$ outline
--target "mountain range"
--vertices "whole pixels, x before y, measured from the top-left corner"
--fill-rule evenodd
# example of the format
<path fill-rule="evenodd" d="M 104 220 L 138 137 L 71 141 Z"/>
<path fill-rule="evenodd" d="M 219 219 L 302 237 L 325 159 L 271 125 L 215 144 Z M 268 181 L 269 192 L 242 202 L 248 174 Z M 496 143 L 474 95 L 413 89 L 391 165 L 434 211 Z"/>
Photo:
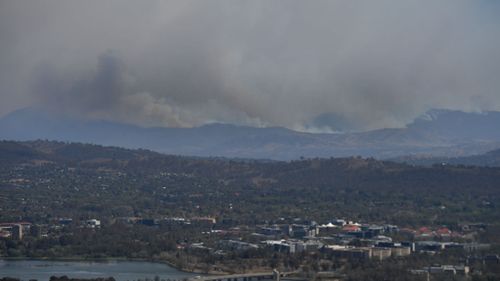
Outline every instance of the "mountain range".
<path fill-rule="evenodd" d="M 226 124 L 210 124 L 199 127 L 189 128 L 144 127 L 107 121 L 77 118 L 60 115 L 34 108 L 25 108 L 13 112 L 0 119 L 0 139 L 24 141 L 42 139 L 70 142 L 79 142 L 128 148 L 142 148 L 168 154 L 209 157 L 220 157 L 254 159 L 292 160 L 297 158 L 358 156 L 386 159 L 411 155 L 439 157 L 462 157 L 480 154 L 500 148 L 500 112 L 469 113 L 449 110 L 431 110 L 403 128 L 393 128 L 351 133 L 318 134 L 299 132 L 280 127 L 259 128 Z"/>

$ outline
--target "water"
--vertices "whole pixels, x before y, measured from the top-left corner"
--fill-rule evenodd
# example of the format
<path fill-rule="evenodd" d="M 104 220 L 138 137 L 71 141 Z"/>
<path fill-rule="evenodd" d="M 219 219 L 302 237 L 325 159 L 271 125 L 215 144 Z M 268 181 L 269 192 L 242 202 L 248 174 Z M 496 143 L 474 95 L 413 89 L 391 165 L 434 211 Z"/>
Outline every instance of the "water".
<path fill-rule="evenodd" d="M 61 261 L 23 260 L 0 260 L 0 277 L 12 277 L 24 280 L 35 279 L 39 281 L 48 281 L 51 276 L 61 276 L 65 275 L 71 278 L 86 278 L 113 277 L 118 281 L 129 281 L 148 278 L 153 279 L 158 275 L 161 279 L 180 280 L 198 275 L 189 273 L 182 272 L 165 264 L 146 262 L 117 261 L 101 262 Z"/>

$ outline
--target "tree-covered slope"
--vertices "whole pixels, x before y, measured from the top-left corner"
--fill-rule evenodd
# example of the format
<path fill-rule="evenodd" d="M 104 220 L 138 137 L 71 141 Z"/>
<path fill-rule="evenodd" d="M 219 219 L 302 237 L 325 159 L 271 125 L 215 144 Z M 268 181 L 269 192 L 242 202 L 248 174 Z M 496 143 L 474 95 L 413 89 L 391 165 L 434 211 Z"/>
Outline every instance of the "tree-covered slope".
<path fill-rule="evenodd" d="M 176 216 L 201 216 L 208 215 L 218 217 L 221 221 L 255 223 L 282 217 L 307 217 L 313 219 L 328 219 L 336 216 L 355 217 L 370 220 L 409 224 L 432 223 L 457 223 L 461 221 L 500 221 L 498 207 L 494 204 L 500 200 L 500 169 L 490 168 L 447 166 L 431 167 L 415 167 L 397 163 L 358 158 L 311 159 L 291 162 L 194 158 L 164 155 L 142 150 L 132 150 L 92 145 L 36 141 L 21 143 L 2 143 L 0 159 L 11 159 L 0 164 L 0 202 L 3 209 L 0 220 L 19 218 L 43 220 L 58 216 L 87 217 L 101 217 L 140 216 L 153 217 Z"/>

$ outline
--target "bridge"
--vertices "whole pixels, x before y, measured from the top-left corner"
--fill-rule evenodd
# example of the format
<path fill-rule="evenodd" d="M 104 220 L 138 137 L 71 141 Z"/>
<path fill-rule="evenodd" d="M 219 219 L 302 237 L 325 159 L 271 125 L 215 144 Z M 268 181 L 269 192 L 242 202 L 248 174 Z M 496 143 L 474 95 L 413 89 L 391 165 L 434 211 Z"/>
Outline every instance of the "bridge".
<path fill-rule="evenodd" d="M 229 275 L 211 276 L 205 276 L 188 279 L 188 281 L 250 281 L 267 280 L 271 280 L 280 281 L 281 277 L 285 276 L 290 273 L 281 273 L 275 269 L 273 272 L 256 273 L 240 274 Z"/>

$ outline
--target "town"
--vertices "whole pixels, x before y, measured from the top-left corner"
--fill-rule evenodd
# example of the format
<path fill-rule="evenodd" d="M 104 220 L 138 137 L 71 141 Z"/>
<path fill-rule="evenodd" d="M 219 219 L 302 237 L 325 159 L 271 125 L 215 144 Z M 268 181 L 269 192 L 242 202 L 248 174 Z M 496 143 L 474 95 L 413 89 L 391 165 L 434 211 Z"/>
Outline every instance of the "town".
<path fill-rule="evenodd" d="M 292 162 L 254 161 L 169 156 L 147 151 L 104 147 L 92 145 L 38 141 L 25 144 L 5 143 L 7 152 L 16 149 L 15 155 L 0 164 L 0 255 L 5 262 L 25 259 L 47 261 L 142 261 L 163 263 L 178 271 L 177 279 L 192 278 L 183 273 L 197 274 L 202 278 L 248 278 L 267 277 L 287 279 L 366 281 L 389 279 L 409 281 L 459 279 L 479 281 L 489 280 L 499 274 L 498 256 L 500 252 L 498 198 L 497 186 L 499 169 L 453 166 L 419 167 L 358 157 L 322 159 L 306 159 Z M 55 152 L 26 160 L 21 152 L 31 147 Z"/>
<path fill-rule="evenodd" d="M 196 259 L 196 263 L 182 265 L 184 269 L 211 274 L 239 274 L 248 279 L 260 270 L 272 270 L 255 262 L 258 260 L 269 261 L 277 254 L 289 257 L 302 257 L 296 264 L 272 264 L 272 269 L 298 277 L 319 280 L 343 280 L 346 276 L 342 271 L 343 264 L 372 261 L 381 262 L 388 259 L 396 260 L 416 256 L 433 258 L 459 252 L 461 257 L 456 264 L 432 264 L 408 270 L 412 275 L 425 277 L 434 276 L 452 276 L 466 280 L 472 276 L 478 276 L 490 270 L 496 271 L 500 265 L 500 258 L 498 254 L 491 254 L 491 245 L 477 242 L 477 236 L 488 228 L 488 224 L 480 223 L 463 224 L 457 229 L 451 230 L 445 226 L 435 227 L 421 227 L 417 229 L 403 228 L 390 224 L 362 223 L 347 219 L 333 219 L 322 224 L 297 218 L 291 219 L 282 218 L 278 221 L 251 226 L 243 225 L 226 228 L 213 217 L 193 217 L 189 218 L 177 217 L 157 218 L 119 217 L 103 221 L 95 218 L 80 221 L 69 218 L 59 218 L 48 224 L 39 224 L 27 222 L 0 223 L 0 237 L 4 242 L 11 240 L 19 242 L 35 239 L 60 239 L 70 231 L 80 230 L 98 232 L 110 226 L 119 225 L 130 227 L 138 226 L 153 229 L 169 229 L 184 228 L 199 231 L 198 241 L 177 241 L 175 250 L 177 255 L 181 254 Z M 249 257 L 245 268 L 231 269 L 221 261 L 234 256 Z M 306 262 L 311 257 L 320 257 L 320 262 L 309 268 Z M 212 259 L 211 265 L 198 262 L 203 259 Z M 248 276 L 244 272 L 250 272 Z"/>

